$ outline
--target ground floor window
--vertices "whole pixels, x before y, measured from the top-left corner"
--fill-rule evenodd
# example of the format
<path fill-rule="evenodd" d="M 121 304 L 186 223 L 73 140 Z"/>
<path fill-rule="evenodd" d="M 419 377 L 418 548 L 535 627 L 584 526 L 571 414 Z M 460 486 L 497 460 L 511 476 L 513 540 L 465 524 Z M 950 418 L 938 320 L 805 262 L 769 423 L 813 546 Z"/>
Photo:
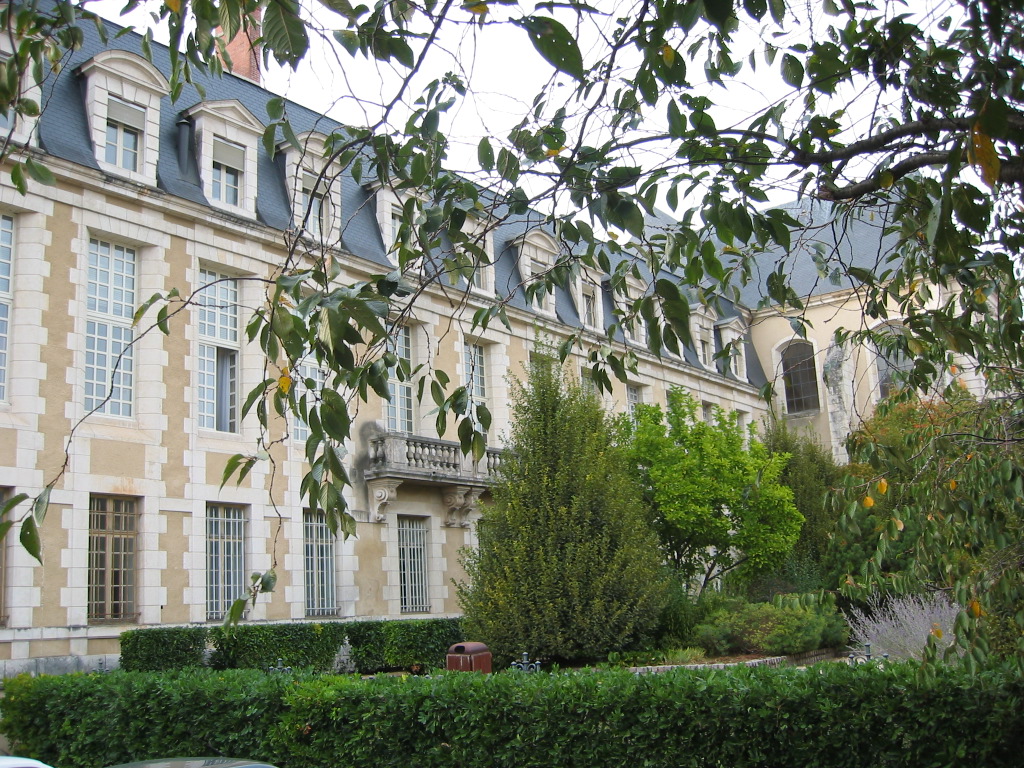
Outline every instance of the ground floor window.
<path fill-rule="evenodd" d="M 90 621 L 120 621 L 133 620 L 136 613 L 136 536 L 137 520 L 135 499 L 93 494 L 90 498 L 89 522 L 88 617 Z"/>
<path fill-rule="evenodd" d="M 207 561 L 207 620 L 222 620 L 233 602 L 246 594 L 245 567 L 245 507 L 210 504 L 207 508 L 207 543 L 206 547 Z"/>
<path fill-rule="evenodd" d="M 397 526 L 399 553 L 400 593 L 400 612 L 405 613 L 422 613 L 429 612 L 430 608 L 427 585 L 427 518 L 399 516 Z"/>
<path fill-rule="evenodd" d="M 304 527 L 304 560 L 305 616 L 331 616 L 337 614 L 336 582 L 335 575 L 335 537 L 327 525 L 325 515 L 322 511 L 314 512 L 305 509 L 303 517 Z"/>

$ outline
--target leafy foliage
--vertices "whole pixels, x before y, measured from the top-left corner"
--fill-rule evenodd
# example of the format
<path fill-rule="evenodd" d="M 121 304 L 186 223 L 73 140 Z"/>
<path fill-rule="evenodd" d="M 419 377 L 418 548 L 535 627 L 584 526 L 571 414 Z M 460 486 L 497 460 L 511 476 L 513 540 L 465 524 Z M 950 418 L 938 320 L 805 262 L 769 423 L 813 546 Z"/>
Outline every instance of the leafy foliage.
<path fill-rule="evenodd" d="M 401 669 L 406 670 L 419 666 L 434 668 L 444 668 L 446 654 L 451 645 L 466 639 L 460 619 L 426 619 L 422 620 L 374 620 L 349 622 L 343 625 L 350 645 L 350 658 L 358 673 L 371 674 L 381 671 Z"/>
<path fill-rule="evenodd" d="M 905 332 L 886 342 L 915 361 L 908 384 L 920 389 L 941 375 L 950 352 L 970 356 L 1008 392 L 1017 392 L 1024 365 L 1024 317 L 1016 259 L 1021 250 L 1020 186 L 1024 178 L 1024 84 L 1018 64 L 1024 50 L 1024 6 L 998 0 L 928 5 L 918 15 L 889 0 L 827 1 L 811 26 L 782 0 L 638 3 L 601 15 L 584 2 L 559 3 L 545 12 L 502 3 L 324 2 L 331 23 L 310 22 L 293 0 L 167 1 L 156 12 L 170 39 L 172 99 L 200 72 L 223 70 L 222 44 L 262 5 L 265 55 L 292 66 L 305 57 L 316 33 L 339 45 L 338 55 L 374 60 L 403 74 L 394 92 L 374 99 L 386 106 L 367 128 L 341 128 L 328 141 L 329 157 L 360 182 L 375 181 L 412 194 L 404 206 L 396 272 L 347 286 L 333 281 L 342 266 L 336 253 L 304 254 L 293 241 L 247 331 L 267 356 L 267 376 L 248 396 L 244 409 L 260 422 L 260 443 L 228 465 L 237 478 L 268 457 L 272 420 L 286 414 L 310 425 L 303 505 L 325 511 L 331 527 L 350 534 L 355 524 L 345 509 L 344 441 L 350 437 L 351 413 L 338 391 L 386 396 L 385 320 L 410 312 L 418 294 L 451 275 L 465 277 L 486 257 L 466 224 L 469 211 L 501 219 L 534 209 L 551 211 L 546 223 L 564 246 L 554 266 L 522 287 L 530 297 L 576 278 L 581 267 L 603 270 L 621 307 L 607 333 L 643 322 L 652 353 L 676 352 L 689 341 L 689 306 L 676 283 L 685 282 L 702 302 L 736 297 L 738 287 L 752 281 L 800 327 L 805 304 L 786 277 L 806 255 L 793 245 L 796 222 L 785 210 L 764 205 L 779 194 L 811 194 L 828 204 L 833 227 L 841 232 L 853 221 L 877 216 L 894 239 L 871 264 L 847 264 L 838 252 L 813 256 L 820 276 L 857 285 L 868 320 L 900 316 Z M 428 62 L 450 49 L 442 33 L 468 26 L 481 33 L 508 25 L 522 31 L 553 74 L 512 130 L 481 139 L 472 180 L 444 169 L 450 142 L 445 121 L 480 87 L 455 70 L 430 81 Z M 0 70 L 0 109 L 23 119 L 39 113 L 32 91 L 82 39 L 82 26 L 94 20 L 79 1 L 15 2 L 0 7 L 0 27 L 12 33 L 15 49 Z M 440 432 L 454 419 L 465 451 L 481 452 L 488 414 L 469 414 L 470 398 L 441 371 L 401 371 L 403 377 L 419 376 L 437 407 Z M 631 352 L 611 344 L 584 349 L 603 387 L 610 372 L 624 381 L 637 359 Z M 12 158 L 11 180 L 20 189 L 53 179 L 45 165 L 5 140 L 1 154 Z M 779 98 L 737 120 L 733 110 L 745 76 L 784 87 Z M 38 529 L 54 479 L 22 518 L 22 542 L 40 558 Z M 290 376 L 304 358 L 329 368 L 328 381 L 300 395 Z M 159 329 L 189 302 L 172 291 L 152 298 Z M 1016 463 L 993 458 L 983 469 L 1009 489 L 1020 483 Z M 473 315 L 474 330 L 507 319 L 502 296 Z M 279 99 L 266 144 L 294 135 Z M 645 221 L 663 201 L 677 221 L 659 231 L 645 231 Z M 403 284 L 400 269 L 430 260 L 419 287 Z M 839 343 L 861 342 L 872 333 L 851 328 L 837 335 Z M 592 46 L 580 46 L 576 31 L 598 25 Z M 758 31 L 749 50 L 738 31 L 752 24 Z M 579 347 L 579 332 L 559 346 L 561 356 Z M 759 270 L 758 255 L 776 253 L 775 266 Z M 643 291 L 631 296 L 627 276 L 643 282 Z M 253 599 L 273 579 L 253 583 Z"/>
<path fill-rule="evenodd" d="M 851 457 L 860 461 L 865 469 L 849 477 L 834 503 L 841 514 L 838 543 L 861 542 L 868 554 L 845 580 L 845 589 L 854 599 L 876 590 L 894 594 L 916 594 L 927 590 L 942 591 L 962 608 L 954 624 L 958 650 L 972 666 L 980 663 L 988 652 L 990 631 L 1007 621 L 1024 628 L 1024 615 L 1018 611 L 1024 599 L 1024 506 L 1024 476 L 1019 445 L 1022 423 L 1016 396 L 976 401 L 954 385 L 948 389 L 944 400 L 896 402 L 881 407 L 879 416 L 851 439 Z"/>
<path fill-rule="evenodd" d="M 640 407 L 635 423 L 621 422 L 630 462 L 636 466 L 666 557 L 685 579 L 698 578 L 701 591 L 714 579 L 732 571 L 743 577 L 776 566 L 794 546 L 803 520 L 794 505 L 792 492 L 778 481 L 789 455 L 769 455 L 762 444 L 738 424 L 736 414 L 716 410 L 713 424 L 697 419 L 697 400 L 679 388 L 669 392 L 667 412 L 655 407 Z"/>
<path fill-rule="evenodd" d="M 498 483 L 492 490 L 493 502 L 484 509 L 478 528 L 479 548 L 462 553 L 469 582 L 457 585 L 468 635 L 487 644 L 500 664 L 526 651 L 533 657 L 558 660 L 593 659 L 630 646 L 654 627 L 664 596 L 656 538 L 643 516 L 638 489 L 629 476 L 625 457 L 613 442 L 609 422 L 594 397 L 564 380 L 558 367 L 548 358 L 531 363 L 527 383 L 513 387 L 513 424 Z"/>
<path fill-rule="evenodd" d="M 822 599 L 780 596 L 774 603 L 748 603 L 735 600 L 711 614 L 706 621 L 695 628 L 694 637 L 697 643 L 711 654 L 717 655 L 761 653 L 775 655 L 788 655 L 829 647 L 841 647 L 845 642 L 847 632 L 842 616 L 837 612 L 834 598 Z"/>
<path fill-rule="evenodd" d="M 209 632 L 206 627 L 154 627 L 150 628 L 129 630 L 120 634 L 120 667 L 127 671 L 156 671 L 179 670 L 204 666 Z"/>
<path fill-rule="evenodd" d="M 993 669 L 973 676 L 958 668 L 938 667 L 932 676 L 920 676 L 916 665 L 860 666 L 822 664 L 809 671 L 796 669 L 694 670 L 639 676 L 623 669 L 547 675 L 453 673 L 435 676 L 361 680 L 352 677 L 271 675 L 247 670 L 215 673 L 71 675 L 8 679 L 3 703 L 3 729 L 15 750 L 54 765 L 83 768 L 172 754 L 248 755 L 285 768 L 375 767 L 407 765 L 412 754 L 423 768 L 544 768 L 554 765 L 620 766 L 635 763 L 639 753 L 649 765 L 695 768 L 708 765 L 753 766 L 784 764 L 847 768 L 977 764 L 990 768 L 1018 767 L 1024 722 L 1024 682 L 1018 674 Z"/>
<path fill-rule="evenodd" d="M 248 668 L 265 670 L 281 661 L 283 665 L 295 668 L 308 668 L 315 671 L 333 671 L 336 657 L 345 641 L 347 625 L 342 622 L 315 623 L 251 624 L 211 628 L 210 635 L 213 645 L 210 664 L 214 669 L 243 669 Z"/>

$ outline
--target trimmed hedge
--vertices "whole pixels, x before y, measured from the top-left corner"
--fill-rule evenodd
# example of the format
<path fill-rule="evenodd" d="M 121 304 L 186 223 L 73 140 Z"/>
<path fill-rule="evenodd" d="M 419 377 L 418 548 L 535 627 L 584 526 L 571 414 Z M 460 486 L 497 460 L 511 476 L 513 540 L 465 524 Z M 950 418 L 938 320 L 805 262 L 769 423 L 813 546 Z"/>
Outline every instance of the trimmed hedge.
<path fill-rule="evenodd" d="M 208 631 L 206 627 L 161 627 L 129 630 L 122 633 L 120 637 L 120 668 L 130 671 L 166 671 L 202 667 L 205 662 L 205 652 L 208 640 Z"/>
<path fill-rule="evenodd" d="M 350 645 L 350 658 L 358 673 L 371 674 L 380 671 L 412 668 L 416 666 L 445 668 L 447 650 L 454 644 L 466 639 L 463 634 L 461 618 L 447 619 L 398 620 L 361 621 L 349 622 L 345 626 Z"/>
<path fill-rule="evenodd" d="M 650 768 L 815 766 L 837 768 L 976 765 L 991 768 L 1019 766 L 1024 746 L 1024 679 L 1019 672 L 990 670 L 973 676 L 957 668 L 939 668 L 924 678 L 916 665 L 860 666 L 825 664 L 809 669 L 736 668 L 727 671 L 687 670 L 644 676 L 613 670 L 550 674 L 500 674 L 450 673 L 432 677 L 377 678 L 289 676 L 246 671 L 162 674 L 124 673 L 31 678 L 24 676 L 8 681 L 1 728 L 16 751 L 65 768 L 94 768 L 119 762 L 181 754 L 228 755 L 267 760 L 283 768 L 434 768 L 549 768 L 556 765 L 617 768 L 641 761 Z"/>
<path fill-rule="evenodd" d="M 129 630 L 121 634 L 121 668 L 130 671 L 167 671 L 202 667 L 207 644 L 213 645 L 208 665 L 216 669 L 265 669 L 281 660 L 287 666 L 325 672 L 332 671 L 337 655 L 347 638 L 350 645 L 351 659 L 357 671 L 366 674 L 418 666 L 444 668 L 447 649 L 453 644 L 464 640 L 460 619 L 424 619 L 420 620 L 378 620 L 316 623 L 308 622 L 269 624 L 242 623 L 233 627 L 166 627 Z"/>
<path fill-rule="evenodd" d="M 244 624 L 228 627 L 219 626 L 210 629 L 210 634 L 214 648 L 210 658 L 210 666 L 216 669 L 265 669 L 276 664 L 279 659 L 287 666 L 311 669 L 322 672 L 333 671 L 335 659 L 345 640 L 348 624 L 340 622 L 323 623 Z"/>

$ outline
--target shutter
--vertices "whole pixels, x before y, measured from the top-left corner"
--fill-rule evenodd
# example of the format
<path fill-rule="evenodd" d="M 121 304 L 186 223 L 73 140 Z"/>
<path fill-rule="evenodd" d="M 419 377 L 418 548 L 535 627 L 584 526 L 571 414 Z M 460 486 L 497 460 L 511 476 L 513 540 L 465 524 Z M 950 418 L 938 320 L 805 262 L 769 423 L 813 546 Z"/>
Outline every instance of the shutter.
<path fill-rule="evenodd" d="M 213 141 L 213 161 L 237 170 L 241 172 L 245 169 L 245 152 L 244 148 L 240 146 L 215 137 Z"/>
<path fill-rule="evenodd" d="M 145 117 L 146 113 L 145 109 L 136 105 L 127 103 L 111 97 L 108 101 L 108 108 L 107 115 L 108 119 L 128 127 L 144 132 L 145 128 Z"/>

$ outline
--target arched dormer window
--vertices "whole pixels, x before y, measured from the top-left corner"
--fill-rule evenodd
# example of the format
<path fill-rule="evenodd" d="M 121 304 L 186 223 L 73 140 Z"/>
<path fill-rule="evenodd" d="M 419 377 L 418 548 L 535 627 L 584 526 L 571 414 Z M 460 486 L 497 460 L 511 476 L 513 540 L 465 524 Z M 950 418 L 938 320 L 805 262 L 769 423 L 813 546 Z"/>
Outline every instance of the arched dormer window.
<path fill-rule="evenodd" d="M 167 94 L 169 85 L 164 75 L 145 59 L 126 51 L 110 50 L 102 52 L 83 64 L 79 70 L 86 78 L 87 112 L 94 149 L 99 166 L 109 173 L 152 186 L 156 186 L 157 174 L 161 99 Z"/>
<path fill-rule="evenodd" d="M 558 248 L 557 242 L 549 234 L 537 229 L 529 231 L 517 244 L 519 253 L 519 268 L 524 286 L 540 283 L 544 277 L 554 266 L 557 260 Z M 541 314 L 555 315 L 554 296 L 550 288 L 540 288 L 533 298 L 532 304 Z"/>
<path fill-rule="evenodd" d="M 792 341 L 782 350 L 781 361 L 787 413 L 797 414 L 820 409 L 820 403 L 814 349 L 810 343 L 805 341 Z"/>
<path fill-rule="evenodd" d="M 257 188 L 257 156 L 259 143 L 264 131 L 264 125 L 238 101 L 232 100 L 202 102 L 185 111 L 185 115 L 195 121 L 200 171 L 204 194 L 212 206 L 243 216 L 254 217 Z"/>
<path fill-rule="evenodd" d="M 876 330 L 881 336 L 876 345 L 875 369 L 877 377 L 879 399 L 886 399 L 905 387 L 907 376 L 914 366 L 914 361 L 907 354 L 903 347 L 899 342 L 902 335 L 902 329 L 895 325 L 886 325 Z"/>

